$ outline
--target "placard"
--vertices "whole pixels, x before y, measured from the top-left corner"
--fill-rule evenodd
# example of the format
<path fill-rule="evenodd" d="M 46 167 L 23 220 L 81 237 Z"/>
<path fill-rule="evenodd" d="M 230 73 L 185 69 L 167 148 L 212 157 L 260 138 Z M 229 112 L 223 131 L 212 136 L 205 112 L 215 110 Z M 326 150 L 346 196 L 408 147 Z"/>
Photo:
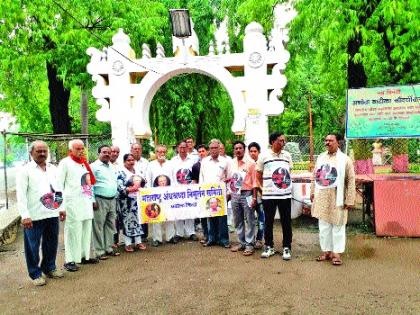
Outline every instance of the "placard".
<path fill-rule="evenodd" d="M 363 138 L 390 138 L 413 137 L 420 137 L 420 84 L 415 85 L 395 86 L 353 89 L 349 89 L 347 95 L 347 110 L 346 137 L 350 139 Z"/>

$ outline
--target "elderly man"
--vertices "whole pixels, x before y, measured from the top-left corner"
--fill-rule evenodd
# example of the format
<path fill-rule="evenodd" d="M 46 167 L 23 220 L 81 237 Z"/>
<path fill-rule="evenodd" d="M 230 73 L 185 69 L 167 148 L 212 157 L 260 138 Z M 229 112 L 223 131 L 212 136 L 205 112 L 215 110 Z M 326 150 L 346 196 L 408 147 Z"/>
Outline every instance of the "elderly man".
<path fill-rule="evenodd" d="M 226 180 L 228 171 L 229 164 L 228 160 L 220 156 L 220 141 L 216 139 L 211 139 L 209 146 L 210 156 L 203 159 L 201 163 L 199 183 L 222 183 Z M 208 218 L 208 241 L 202 245 L 206 247 L 216 245 L 222 246 L 226 248 L 230 248 L 229 239 L 229 234 L 226 215 L 220 216 Z"/>
<path fill-rule="evenodd" d="M 181 140 L 178 144 L 177 148 L 179 153 L 171 160 L 172 172 L 172 181 L 174 186 L 181 185 L 187 185 L 192 183 L 192 167 L 194 163 L 194 158 L 190 155 L 188 155 L 188 151 L 187 144 L 185 140 Z M 178 241 L 183 237 L 189 238 L 190 240 L 197 241 L 198 239 L 195 233 L 194 219 L 189 219 L 185 220 L 178 220 L 175 222 L 176 226 L 176 235 L 175 240 Z"/>
<path fill-rule="evenodd" d="M 290 153 L 283 150 L 285 142 L 285 138 L 282 133 L 276 132 L 269 135 L 269 141 L 272 149 L 266 154 L 260 156 L 257 162 L 257 178 L 262 188 L 262 196 L 265 215 L 265 229 L 264 233 L 265 243 L 265 248 L 261 256 L 263 258 L 269 258 L 275 254 L 273 238 L 273 225 L 277 206 L 279 210 L 283 236 L 283 260 L 291 260 L 291 254 L 292 235 L 291 212 L 292 183 L 290 172 L 293 164 Z"/>
<path fill-rule="evenodd" d="M 143 148 L 141 143 L 132 143 L 130 152 L 133 156 L 135 160 L 135 164 L 134 166 L 136 173 L 146 180 L 147 172 L 147 170 L 149 162 L 148 160 L 142 157 L 142 150 Z M 141 224 L 141 227 L 143 232 L 142 241 L 145 242 L 147 241 L 148 233 L 148 224 Z"/>
<path fill-rule="evenodd" d="M 341 254 L 344 252 L 346 239 L 345 226 L 347 222 L 348 209 L 354 206 L 355 198 L 355 175 L 352 161 L 348 156 L 341 152 L 339 148 L 339 143 L 341 136 L 334 134 L 328 134 L 325 139 L 325 144 L 327 151 L 321 154 L 317 160 L 314 172 L 314 179 L 311 186 L 311 200 L 313 201 L 312 212 L 312 216 L 319 219 L 319 233 L 320 245 L 322 253 L 317 259 L 317 261 L 327 261 L 331 260 L 333 265 L 338 266 L 342 264 Z"/>
<path fill-rule="evenodd" d="M 74 272 L 80 268 L 75 263 L 88 263 L 97 261 L 90 259 L 90 250 L 92 230 L 93 208 L 93 200 L 92 187 L 95 183 L 95 178 L 90 166 L 85 157 L 83 140 L 78 139 L 69 141 L 69 156 L 61 160 L 59 164 L 59 169 L 58 186 L 63 190 L 64 206 L 66 210 L 67 218 L 64 229 L 65 257 L 65 262 L 64 267 L 67 271 Z"/>
<path fill-rule="evenodd" d="M 166 160 L 167 149 L 165 145 L 157 145 L 155 149 L 156 153 L 156 160 L 151 161 L 147 170 L 147 186 L 152 187 L 163 186 L 167 186 L 171 185 L 172 169 L 170 162 Z M 163 240 L 162 233 L 162 225 L 165 227 L 166 241 L 169 243 L 175 243 L 175 226 L 173 221 L 168 221 L 162 224 L 156 223 L 152 224 L 152 246 L 157 247 L 161 245 Z"/>
<path fill-rule="evenodd" d="M 121 254 L 113 249 L 115 229 L 117 185 L 117 175 L 110 161 L 111 149 L 108 145 L 103 145 L 98 148 L 98 159 L 90 165 L 97 182 L 93 186 L 94 200 L 93 207 L 94 211 L 93 230 L 93 243 L 96 256 L 102 260 L 106 260 L 110 256 L 118 256 Z"/>
<path fill-rule="evenodd" d="M 231 248 L 232 253 L 233 252 L 243 251 L 243 256 L 249 256 L 254 253 L 255 237 L 255 214 L 253 208 L 256 204 L 257 191 L 257 187 L 255 165 L 256 162 L 245 156 L 245 144 L 241 141 L 235 141 L 233 145 L 235 156 L 230 165 L 229 172 L 228 185 L 230 189 L 232 200 L 233 219 L 239 242 L 239 244 Z"/>
<path fill-rule="evenodd" d="M 56 258 L 58 243 L 59 225 L 58 216 L 62 222 L 65 218 L 65 211 L 61 208 L 62 198 L 61 192 L 58 191 L 58 186 L 56 180 L 56 167 L 46 162 L 48 155 L 48 147 L 46 143 L 42 141 L 35 141 L 30 146 L 30 152 L 32 160 L 24 166 L 18 174 L 16 180 L 17 205 L 24 229 L 24 241 L 25 255 L 28 272 L 32 281 L 35 286 L 41 286 L 46 284 L 45 280 L 42 276 L 42 272 L 50 278 L 63 278 L 63 273 L 56 268 Z M 40 244 L 42 247 L 42 258 L 41 265 L 39 254 Z"/>

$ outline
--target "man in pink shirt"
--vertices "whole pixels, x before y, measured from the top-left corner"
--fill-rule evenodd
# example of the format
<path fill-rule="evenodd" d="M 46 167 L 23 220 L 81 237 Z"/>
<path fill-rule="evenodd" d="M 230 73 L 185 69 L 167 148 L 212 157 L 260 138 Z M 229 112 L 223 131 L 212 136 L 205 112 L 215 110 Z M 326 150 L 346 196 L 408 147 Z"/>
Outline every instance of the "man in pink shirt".
<path fill-rule="evenodd" d="M 254 254 L 255 234 L 255 214 L 253 208 L 256 203 L 256 195 L 257 183 L 256 178 L 255 161 L 245 156 L 245 144 L 241 141 L 236 141 L 233 145 L 235 158 L 230 163 L 228 178 L 228 185 L 232 198 L 232 206 L 234 225 L 238 236 L 239 244 L 231 248 L 232 252 L 244 251 L 243 255 L 248 256 Z"/>

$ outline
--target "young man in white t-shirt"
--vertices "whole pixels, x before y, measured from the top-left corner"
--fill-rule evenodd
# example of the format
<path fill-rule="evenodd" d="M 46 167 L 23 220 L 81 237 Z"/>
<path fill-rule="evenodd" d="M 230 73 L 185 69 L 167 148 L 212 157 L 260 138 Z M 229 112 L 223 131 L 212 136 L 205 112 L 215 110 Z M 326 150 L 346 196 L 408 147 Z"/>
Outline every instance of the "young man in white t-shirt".
<path fill-rule="evenodd" d="M 277 206 L 278 207 L 281 221 L 283 236 L 283 260 L 291 260 L 292 227 L 291 224 L 291 209 L 292 183 L 290 171 L 293 165 L 290 153 L 286 151 L 282 150 L 285 144 L 285 138 L 282 133 L 276 132 L 270 135 L 269 140 L 271 147 L 270 151 L 260 156 L 257 162 L 257 179 L 260 183 L 262 188 L 262 195 L 265 218 L 265 229 L 264 233 L 265 245 L 265 249 L 261 256 L 263 258 L 269 258 L 275 254 L 273 239 L 273 225 Z"/>

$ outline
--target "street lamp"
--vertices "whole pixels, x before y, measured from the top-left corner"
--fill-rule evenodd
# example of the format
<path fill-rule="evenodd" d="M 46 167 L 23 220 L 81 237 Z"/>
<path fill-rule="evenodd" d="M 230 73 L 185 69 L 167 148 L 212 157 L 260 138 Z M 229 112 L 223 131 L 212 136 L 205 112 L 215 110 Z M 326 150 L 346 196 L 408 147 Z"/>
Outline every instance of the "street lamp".
<path fill-rule="evenodd" d="M 181 39 L 182 43 L 181 55 L 183 60 L 183 64 L 185 65 L 187 64 L 188 54 L 187 48 L 185 44 L 185 38 L 190 37 L 192 34 L 191 24 L 189 15 L 189 11 L 186 9 L 170 9 L 170 15 L 172 27 L 172 35 L 177 38 Z"/>
<path fill-rule="evenodd" d="M 191 29 L 191 25 L 190 21 L 189 12 L 187 9 L 171 9 L 170 11 L 170 15 L 172 27 L 172 35 L 179 38 L 183 38 L 188 37 L 192 35 Z"/>

